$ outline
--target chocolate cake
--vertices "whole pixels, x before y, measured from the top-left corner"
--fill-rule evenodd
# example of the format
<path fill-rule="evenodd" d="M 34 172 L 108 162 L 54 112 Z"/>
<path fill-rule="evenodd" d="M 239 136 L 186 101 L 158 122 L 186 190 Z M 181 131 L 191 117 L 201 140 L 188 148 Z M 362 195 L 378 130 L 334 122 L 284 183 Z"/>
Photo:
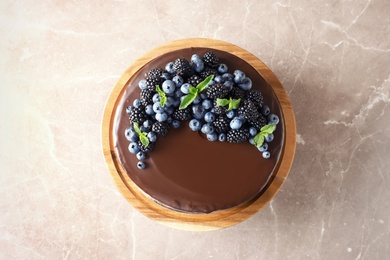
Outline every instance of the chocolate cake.
<path fill-rule="evenodd" d="M 138 188 L 152 200 L 170 209 L 187 213 L 207 213 L 231 208 L 237 206 L 261 195 L 274 175 L 275 171 L 278 167 L 280 158 L 284 148 L 285 131 L 284 126 L 284 121 L 280 105 L 273 90 L 260 74 L 244 60 L 227 52 L 210 48 L 193 47 L 165 53 L 150 61 L 132 76 L 117 106 L 113 128 L 113 137 L 116 155 L 125 171 Z M 259 90 L 262 94 L 264 104 L 268 106 L 271 112 L 279 117 L 279 122 L 273 134 L 274 138 L 268 144 L 269 158 L 265 159 L 257 148 L 248 142 L 234 143 L 215 141 L 209 141 L 201 131 L 192 131 L 188 125 L 189 120 L 182 121 L 179 128 L 171 128 L 166 136 L 160 136 L 145 161 L 147 166 L 142 170 L 137 167 L 138 160 L 136 156 L 128 151 L 129 143 L 125 135 L 126 129 L 131 125 L 128 112 L 126 108 L 133 105 L 134 100 L 140 98 L 139 82 L 144 79 L 149 71 L 156 68 L 165 68 L 166 64 L 180 58 L 190 60 L 193 53 L 201 56 L 211 51 L 219 58 L 219 63 L 226 64 L 230 73 L 237 69 L 243 71 L 252 82 L 252 89 Z"/>

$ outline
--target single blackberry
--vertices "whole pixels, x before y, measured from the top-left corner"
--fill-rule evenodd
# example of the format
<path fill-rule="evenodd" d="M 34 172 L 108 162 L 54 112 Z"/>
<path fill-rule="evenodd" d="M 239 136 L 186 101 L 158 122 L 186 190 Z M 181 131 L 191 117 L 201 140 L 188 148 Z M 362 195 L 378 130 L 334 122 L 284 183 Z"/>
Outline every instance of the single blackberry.
<path fill-rule="evenodd" d="M 156 121 L 152 126 L 152 131 L 156 133 L 159 136 L 166 136 L 168 133 L 169 128 L 169 124 L 166 122 L 160 122 Z"/>
<path fill-rule="evenodd" d="M 241 129 L 234 130 L 232 129 L 227 132 L 227 141 L 231 143 L 242 143 L 248 140 L 249 138 L 249 132 L 247 128 L 239 128 Z"/>
<path fill-rule="evenodd" d="M 177 75 L 179 75 L 185 77 L 189 77 L 193 75 L 194 73 L 194 71 L 190 64 L 187 60 L 183 58 L 179 58 L 174 61 L 174 63 L 173 67 Z"/>
<path fill-rule="evenodd" d="M 225 86 L 222 84 L 217 83 L 207 87 L 205 91 L 206 96 L 211 99 L 222 98 L 226 97 L 229 92 L 229 89 Z"/>
<path fill-rule="evenodd" d="M 142 105 L 146 107 L 148 104 L 153 103 L 153 97 L 156 92 L 155 88 L 153 87 L 147 87 L 146 89 L 142 90 L 140 94 L 140 98 Z"/>
<path fill-rule="evenodd" d="M 251 119 L 247 121 L 249 125 L 255 127 L 258 131 L 264 126 L 267 124 L 267 120 L 264 116 L 260 114 L 259 117 L 252 119 Z"/>
<path fill-rule="evenodd" d="M 215 111 L 215 114 L 220 115 L 224 115 L 227 111 L 226 105 L 225 107 L 223 106 L 219 106 L 218 107 L 217 102 L 216 98 L 213 102 L 213 107 Z"/>
<path fill-rule="evenodd" d="M 213 121 L 213 125 L 215 130 L 218 134 L 221 133 L 225 133 L 229 130 L 229 126 L 230 120 L 225 116 L 219 116 Z"/>
<path fill-rule="evenodd" d="M 199 73 L 200 75 L 203 79 L 211 75 L 217 75 L 217 70 L 214 69 L 209 67 L 206 67 Z"/>
<path fill-rule="evenodd" d="M 214 52 L 210 51 L 206 53 L 205 53 L 203 57 L 203 62 L 208 66 L 212 68 L 216 68 L 218 66 L 219 60 L 217 56 L 216 56 Z"/>
<path fill-rule="evenodd" d="M 200 75 L 195 74 L 193 75 L 192 76 L 188 78 L 187 82 L 191 85 L 195 87 L 201 82 L 204 80 L 199 76 Z"/>
<path fill-rule="evenodd" d="M 244 99 L 246 95 L 246 91 L 245 91 L 238 87 L 237 86 L 233 86 L 233 87 L 230 92 L 229 95 L 234 99 L 239 99 L 243 100 Z"/>
<path fill-rule="evenodd" d="M 146 77 L 147 86 L 155 88 L 156 85 L 160 85 L 163 83 L 164 79 L 162 76 L 162 75 L 164 72 L 162 69 L 156 68 L 149 71 Z"/>
<path fill-rule="evenodd" d="M 188 107 L 184 109 L 177 109 L 173 112 L 172 117 L 177 120 L 182 121 L 187 120 L 191 118 L 191 109 L 192 108 Z"/>
<path fill-rule="evenodd" d="M 145 107 L 141 105 L 140 107 L 134 107 L 130 114 L 129 118 L 131 123 L 135 123 L 141 124 L 147 119 L 147 115 L 145 111 Z"/>
<path fill-rule="evenodd" d="M 240 116 L 246 119 L 247 120 L 254 119 L 258 117 L 259 117 L 260 114 L 259 113 L 256 106 L 254 105 L 252 101 L 248 99 L 243 99 L 245 100 L 241 101 L 240 106 L 237 111 L 239 116 Z"/>
<path fill-rule="evenodd" d="M 251 100 L 254 105 L 259 108 L 262 107 L 263 101 L 263 96 L 261 92 L 260 91 L 251 89 L 248 93 L 247 91 L 246 98 L 250 100 Z"/>
<path fill-rule="evenodd" d="M 153 150 L 154 146 L 155 143 L 153 142 L 149 142 L 148 146 L 144 146 L 140 140 L 138 142 L 138 147 L 140 151 L 147 153 L 151 152 Z"/>

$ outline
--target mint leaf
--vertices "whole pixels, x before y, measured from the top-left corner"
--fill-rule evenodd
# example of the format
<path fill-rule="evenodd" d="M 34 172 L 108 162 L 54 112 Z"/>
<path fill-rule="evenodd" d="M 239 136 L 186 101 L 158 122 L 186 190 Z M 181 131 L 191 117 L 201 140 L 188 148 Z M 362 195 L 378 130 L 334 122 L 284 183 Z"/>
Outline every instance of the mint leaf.
<path fill-rule="evenodd" d="M 160 96 L 160 103 L 163 108 L 165 104 L 166 103 L 167 99 L 166 93 L 162 90 L 161 89 L 158 84 L 157 86 L 156 84 L 156 90 Z"/>
<path fill-rule="evenodd" d="M 253 139 L 255 146 L 258 148 L 263 145 L 264 141 L 264 134 L 263 136 L 262 132 L 259 132 Z"/>
<path fill-rule="evenodd" d="M 229 102 L 228 106 L 229 104 L 227 111 L 229 111 L 233 109 L 233 103 L 231 97 Z"/>
<path fill-rule="evenodd" d="M 196 88 L 198 91 L 198 93 L 201 93 L 204 89 L 208 88 L 207 87 L 214 77 L 213 73 L 212 75 L 211 75 L 207 77 L 201 82 L 196 86 Z"/>
<path fill-rule="evenodd" d="M 239 107 L 241 99 L 233 99 L 231 103 L 232 103 L 232 107 L 233 109 L 237 109 Z"/>
<path fill-rule="evenodd" d="M 180 111 L 182 109 L 184 109 L 190 105 L 195 99 L 198 96 L 193 94 L 189 93 L 191 94 L 187 94 L 182 100 L 179 107 Z"/>
<path fill-rule="evenodd" d="M 272 134 L 276 128 L 276 125 L 274 124 L 268 124 L 264 126 L 260 129 L 261 133 L 263 133 L 263 135 L 265 135 Z"/>
<path fill-rule="evenodd" d="M 138 135 L 142 135 L 140 134 L 142 133 L 137 122 L 134 122 L 133 125 L 134 129 Z"/>
<path fill-rule="evenodd" d="M 149 140 L 147 136 L 146 137 L 146 133 L 141 133 L 143 134 L 139 135 L 139 138 L 142 144 L 146 147 L 149 145 Z"/>
<path fill-rule="evenodd" d="M 197 88 L 196 88 L 192 86 L 190 86 L 189 89 L 190 94 L 192 94 L 197 95 L 198 93 L 198 92 Z"/>
<path fill-rule="evenodd" d="M 228 105 L 230 101 L 227 99 L 223 99 L 217 98 L 217 103 L 216 101 L 218 107 L 219 106 L 224 106 Z"/>

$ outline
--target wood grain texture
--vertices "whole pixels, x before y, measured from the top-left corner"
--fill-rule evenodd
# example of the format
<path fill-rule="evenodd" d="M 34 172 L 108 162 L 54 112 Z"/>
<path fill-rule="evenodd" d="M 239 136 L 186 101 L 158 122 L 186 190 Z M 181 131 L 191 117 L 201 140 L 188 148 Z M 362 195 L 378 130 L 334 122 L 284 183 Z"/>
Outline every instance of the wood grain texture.
<path fill-rule="evenodd" d="M 122 194 L 136 209 L 149 218 L 171 227 L 184 230 L 199 231 L 213 230 L 228 227 L 239 223 L 252 216 L 267 204 L 278 192 L 289 173 L 294 157 L 296 145 L 296 125 L 293 110 L 287 94 L 280 82 L 270 69 L 254 55 L 239 47 L 226 42 L 216 40 L 200 38 L 187 39 L 171 42 L 158 47 L 147 53 L 133 63 L 122 75 L 113 89 L 107 101 L 103 116 L 102 125 L 102 143 L 104 156 L 109 170 L 113 178 L 115 183 Z M 273 89 L 280 103 L 285 125 L 285 144 L 280 159 L 280 164 L 275 170 L 274 176 L 265 189 L 261 194 L 250 201 L 242 204 L 230 209 L 214 212 L 207 214 L 193 214 L 183 213 L 167 209 L 148 198 L 131 180 L 121 166 L 115 154 L 113 139 L 113 122 L 116 108 L 129 81 L 131 81 L 133 75 L 149 61 L 165 53 L 189 47 L 199 47 L 212 48 L 228 52 L 239 57 L 244 60 L 257 70 L 265 79 Z"/>

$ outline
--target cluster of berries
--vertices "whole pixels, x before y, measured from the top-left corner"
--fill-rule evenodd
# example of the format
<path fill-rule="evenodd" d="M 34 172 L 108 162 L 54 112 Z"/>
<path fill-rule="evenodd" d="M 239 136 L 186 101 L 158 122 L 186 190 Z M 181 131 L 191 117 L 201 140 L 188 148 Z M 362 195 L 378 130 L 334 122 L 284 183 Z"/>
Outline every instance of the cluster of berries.
<path fill-rule="evenodd" d="M 142 169 L 146 166 L 144 160 L 153 149 L 158 137 L 167 135 L 170 127 L 179 128 L 183 121 L 189 120 L 189 128 L 194 131 L 200 131 L 206 135 L 208 140 L 235 143 L 241 143 L 247 141 L 256 146 L 265 158 L 269 158 L 268 145 L 273 139 L 273 133 L 279 121 L 278 116 L 270 113 L 269 107 L 263 104 L 263 97 L 260 91 L 252 89 L 252 80 L 239 70 L 229 73 L 227 65 L 219 62 L 218 58 L 211 50 L 202 57 L 196 54 L 192 55 L 190 61 L 180 58 L 166 64 L 165 69 L 155 68 L 148 72 L 145 79 L 140 80 L 138 85 L 141 90 L 140 97 L 134 100 L 133 105 L 126 108 L 131 124 L 125 131 L 126 138 L 130 141 L 129 148 L 130 153 L 136 154 L 138 161 L 137 167 Z"/>

